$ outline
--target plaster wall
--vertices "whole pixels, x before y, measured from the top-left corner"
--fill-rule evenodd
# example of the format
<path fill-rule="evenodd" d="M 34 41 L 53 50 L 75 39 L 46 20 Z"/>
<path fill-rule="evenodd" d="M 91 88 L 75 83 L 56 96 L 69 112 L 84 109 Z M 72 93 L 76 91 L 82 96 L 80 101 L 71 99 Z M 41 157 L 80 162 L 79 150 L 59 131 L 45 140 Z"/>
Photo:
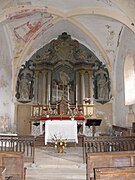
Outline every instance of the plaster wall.
<path fill-rule="evenodd" d="M 135 53 L 134 49 L 135 45 L 135 37 L 133 32 L 131 32 L 127 27 L 125 28 L 124 28 L 121 39 L 119 46 L 119 50 L 115 64 L 114 77 L 115 75 L 115 95 L 114 108 L 115 120 L 114 120 L 116 125 L 125 126 L 130 126 L 132 125 L 128 123 L 128 108 L 129 107 L 125 106 L 125 98 L 124 81 L 124 65 L 125 59 L 130 53 L 130 55 L 134 55 Z"/>
<path fill-rule="evenodd" d="M 113 122 L 112 113 L 113 112 L 112 109 L 112 102 L 111 102 L 104 104 L 105 105 L 99 103 L 95 103 L 95 114 L 97 118 L 102 119 L 101 125 L 96 127 L 96 131 L 98 134 L 101 133 L 111 133 L 112 131 L 112 126 Z"/>
<path fill-rule="evenodd" d="M 12 89 L 11 91 L 12 84 L 11 86 L 12 80 L 12 64 L 11 60 L 9 56 L 10 54 L 8 48 L 8 46 L 5 40 L 6 38 L 4 35 L 4 30 L 2 26 L 0 26 L 0 132 L 4 132 L 11 131 L 11 128 L 13 124 L 13 110 L 12 93 Z"/>

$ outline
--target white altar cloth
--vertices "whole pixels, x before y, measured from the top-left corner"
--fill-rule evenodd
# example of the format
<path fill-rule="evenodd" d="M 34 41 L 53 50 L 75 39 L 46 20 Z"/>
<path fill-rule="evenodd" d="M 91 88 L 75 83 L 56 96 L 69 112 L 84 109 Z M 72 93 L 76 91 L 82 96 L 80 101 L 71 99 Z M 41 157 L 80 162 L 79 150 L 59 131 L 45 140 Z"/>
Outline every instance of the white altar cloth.
<path fill-rule="evenodd" d="M 46 120 L 45 127 L 45 144 L 46 146 L 47 142 L 53 142 L 52 140 L 56 135 L 57 139 L 61 139 L 60 138 L 64 140 L 66 139 L 68 143 L 69 142 L 74 142 L 78 143 L 77 132 L 77 121 L 73 120 L 75 121 L 67 120 L 60 120 L 54 121 L 54 120 L 52 121 L 48 120 L 47 122 Z"/>

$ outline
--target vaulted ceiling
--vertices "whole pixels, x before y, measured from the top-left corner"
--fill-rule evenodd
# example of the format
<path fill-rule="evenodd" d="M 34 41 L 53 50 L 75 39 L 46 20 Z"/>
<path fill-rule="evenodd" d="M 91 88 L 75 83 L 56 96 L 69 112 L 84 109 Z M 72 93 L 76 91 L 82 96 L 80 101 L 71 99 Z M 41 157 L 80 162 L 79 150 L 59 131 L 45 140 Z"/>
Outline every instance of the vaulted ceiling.
<path fill-rule="evenodd" d="M 125 28 L 127 28 L 131 31 L 135 32 L 135 26 L 134 28 L 135 20 L 135 1 L 131 0 L 64 0 L 5 0 L 0 2 L 0 29 L 1 31 L 0 36 L 4 37 L 5 42 L 7 42 L 8 47 L 8 51 L 10 55 L 11 60 L 13 60 L 17 69 L 25 60 L 28 60 L 35 52 L 46 44 L 48 44 L 52 39 L 56 39 L 62 32 L 66 32 L 71 35 L 72 38 L 77 40 L 88 48 L 102 61 L 111 69 L 116 57 L 116 54 L 119 48 L 119 44 L 121 39 L 121 35 Z"/>

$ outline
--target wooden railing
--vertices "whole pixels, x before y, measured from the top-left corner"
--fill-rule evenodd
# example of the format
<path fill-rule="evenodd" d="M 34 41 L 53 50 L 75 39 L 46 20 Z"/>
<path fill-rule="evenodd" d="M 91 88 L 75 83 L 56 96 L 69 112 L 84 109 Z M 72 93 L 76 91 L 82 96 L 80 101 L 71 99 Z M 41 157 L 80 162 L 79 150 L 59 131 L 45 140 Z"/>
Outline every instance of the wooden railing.
<path fill-rule="evenodd" d="M 4 135 L 0 135 L 0 151 L 8 151 L 23 152 L 24 154 L 24 158 L 25 162 L 33 162 L 34 164 L 35 150 L 35 140 L 34 136 L 16 136 Z"/>
<path fill-rule="evenodd" d="M 135 136 L 128 136 L 122 137 L 124 136 L 108 136 L 88 137 L 84 136 L 83 139 L 83 159 L 85 163 L 86 161 L 86 153 L 88 152 L 92 153 L 101 152 L 107 152 L 124 151 L 134 151 L 135 149 Z"/>

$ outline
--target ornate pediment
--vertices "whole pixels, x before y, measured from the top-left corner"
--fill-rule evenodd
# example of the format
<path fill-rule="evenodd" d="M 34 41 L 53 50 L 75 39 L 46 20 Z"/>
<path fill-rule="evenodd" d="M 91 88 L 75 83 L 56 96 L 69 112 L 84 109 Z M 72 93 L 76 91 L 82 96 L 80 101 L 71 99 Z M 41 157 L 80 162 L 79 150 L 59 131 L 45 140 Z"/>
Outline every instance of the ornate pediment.
<path fill-rule="evenodd" d="M 90 65 L 94 64 L 97 59 L 95 55 L 87 48 L 81 44 L 76 40 L 72 39 L 70 35 L 69 35 L 65 32 L 62 33 L 62 34 L 58 36 L 58 38 L 53 40 L 35 53 L 32 57 L 31 59 L 34 59 L 35 63 L 40 63 L 44 64 L 45 63 L 54 64 L 60 61 L 61 63 L 65 64 L 65 62 L 68 62 L 72 64 L 80 64 L 78 63 L 90 64 Z"/>

